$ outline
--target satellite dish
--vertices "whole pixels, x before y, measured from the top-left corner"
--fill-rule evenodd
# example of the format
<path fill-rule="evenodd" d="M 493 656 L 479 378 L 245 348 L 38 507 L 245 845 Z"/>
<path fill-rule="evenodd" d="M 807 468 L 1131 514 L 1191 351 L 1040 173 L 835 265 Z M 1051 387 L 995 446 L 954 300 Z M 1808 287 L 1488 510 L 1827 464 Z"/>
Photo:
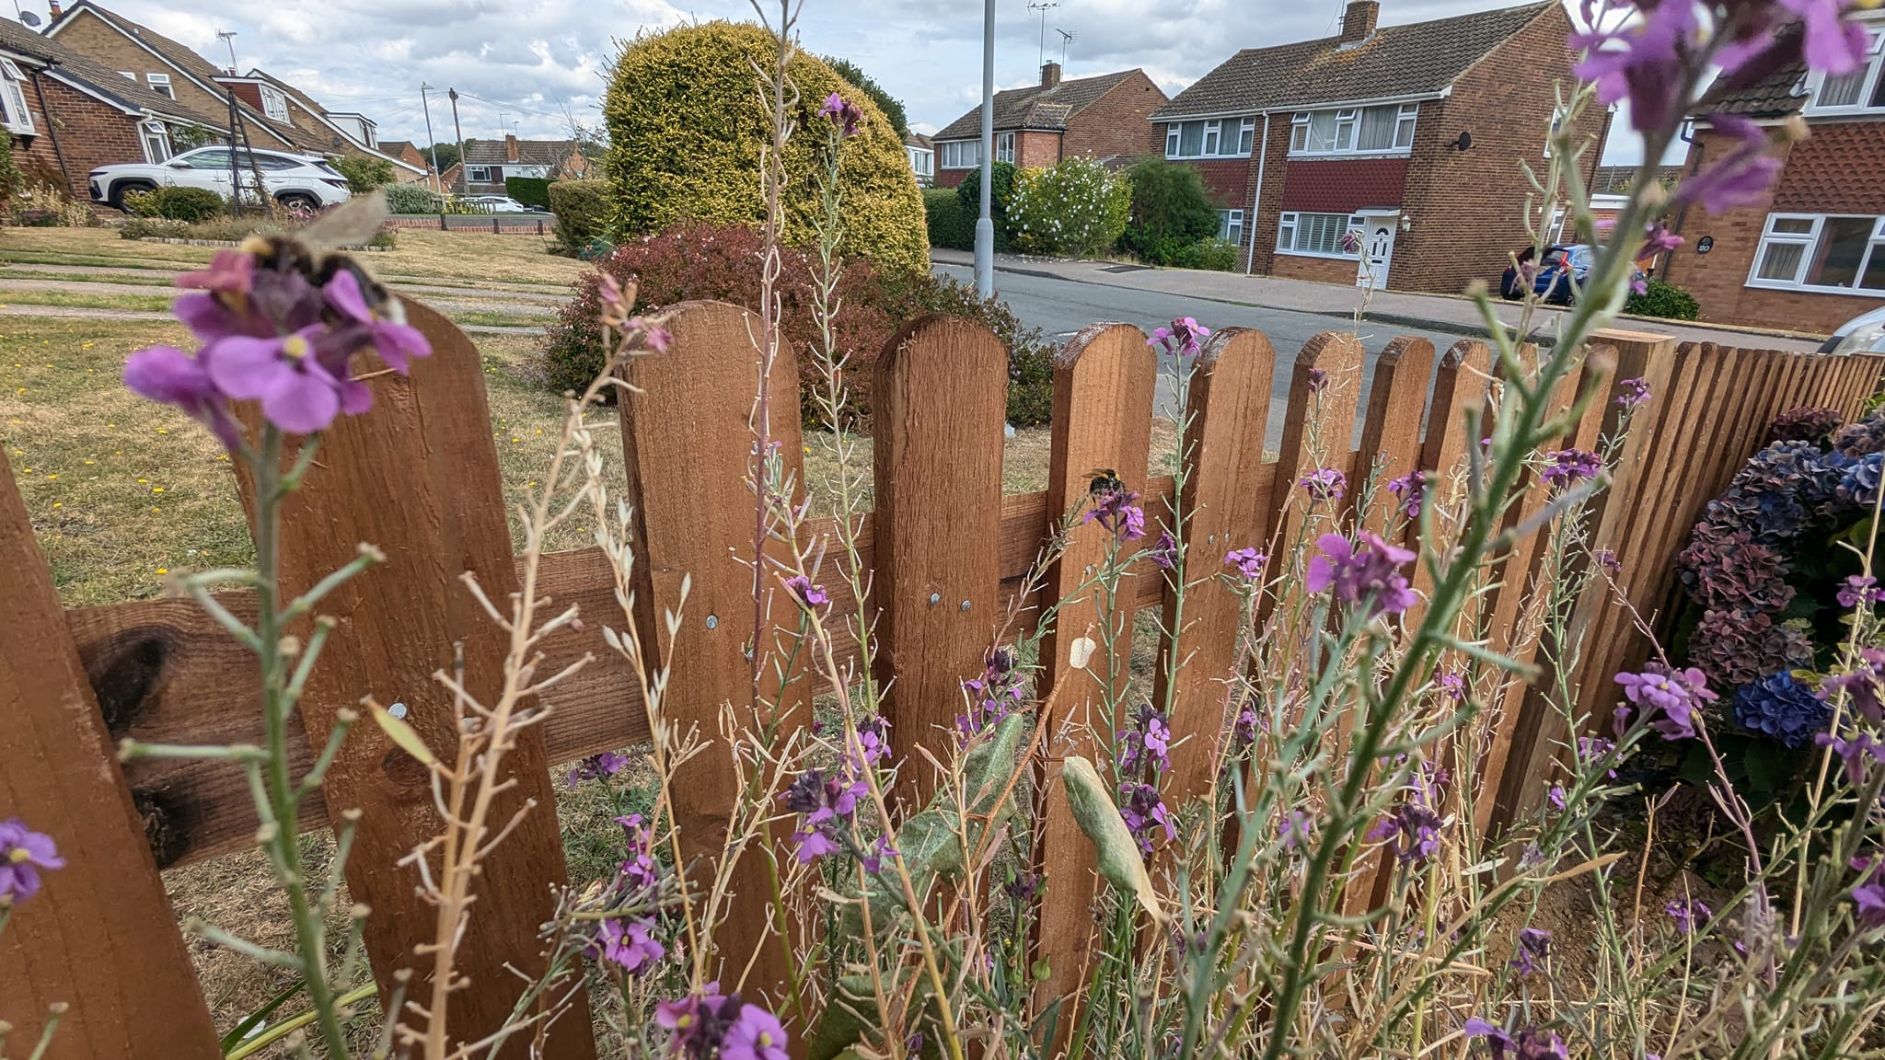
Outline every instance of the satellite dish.
<path fill-rule="evenodd" d="M 39 16 L 32 12 L 23 11 L 19 13 L 19 19 L 22 24 L 31 28 L 36 28 L 40 26 L 41 20 Z"/>

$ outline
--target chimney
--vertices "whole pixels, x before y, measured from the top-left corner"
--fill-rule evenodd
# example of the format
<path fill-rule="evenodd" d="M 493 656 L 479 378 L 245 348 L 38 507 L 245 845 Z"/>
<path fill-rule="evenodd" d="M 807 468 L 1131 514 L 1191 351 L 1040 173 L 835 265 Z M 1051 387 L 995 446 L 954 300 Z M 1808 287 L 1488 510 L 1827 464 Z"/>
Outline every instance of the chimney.
<path fill-rule="evenodd" d="M 48 7 L 49 22 L 54 22 L 58 21 L 62 14 L 62 6 L 59 0 L 49 0 Z"/>
<path fill-rule="evenodd" d="M 520 162 L 519 145 L 518 138 L 513 134 L 506 134 L 505 141 L 506 161 L 511 162 Z"/>
<path fill-rule="evenodd" d="M 1346 7 L 1339 39 L 1345 43 L 1355 43 L 1363 41 L 1372 36 L 1376 29 L 1380 7 L 1378 0 L 1350 0 Z"/>
<path fill-rule="evenodd" d="M 1050 61 L 1043 64 L 1041 71 L 1041 87 L 1048 89 L 1056 87 L 1061 82 L 1062 68 L 1059 63 Z"/>

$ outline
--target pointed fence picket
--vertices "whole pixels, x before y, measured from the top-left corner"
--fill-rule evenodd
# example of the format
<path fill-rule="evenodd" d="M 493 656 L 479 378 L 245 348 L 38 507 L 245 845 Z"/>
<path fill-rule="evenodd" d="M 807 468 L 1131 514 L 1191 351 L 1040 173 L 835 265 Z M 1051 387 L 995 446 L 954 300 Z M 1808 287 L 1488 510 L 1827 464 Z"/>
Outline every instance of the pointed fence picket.
<path fill-rule="evenodd" d="M 904 329 L 875 367 L 874 510 L 857 521 L 879 667 L 908 801 L 934 786 L 924 755 L 948 752 L 964 680 L 981 673 L 987 650 L 1049 607 L 1060 613 L 1037 677 L 1049 730 L 1036 745 L 1036 866 L 1048 876 L 1035 944 L 1049 970 L 1042 1005 L 1079 988 L 1094 944 L 1092 853 L 1053 789 L 1065 755 L 1111 755 L 1115 719 L 1097 718 L 1098 673 L 1121 681 L 1134 650 L 1132 611 L 1157 612 L 1167 634 L 1139 654 L 1179 660 L 1173 687 L 1154 681 L 1154 702 L 1169 703 L 1176 750 L 1166 796 L 1175 803 L 1210 790 L 1242 631 L 1238 596 L 1214 576 L 1231 548 L 1256 547 L 1287 563 L 1317 502 L 1338 525 L 1355 524 L 1354 495 L 1373 491 L 1363 528 L 1388 529 L 1386 481 L 1421 468 L 1436 500 L 1462 488 L 1473 423 L 1501 394 L 1486 346 L 1462 341 L 1439 357 L 1423 339 L 1395 338 L 1374 358 L 1352 334 L 1324 332 L 1283 363 L 1261 331 L 1226 328 L 1200 351 L 1179 443 L 1184 489 L 1148 458 L 1156 360 L 1135 327 L 1099 324 L 1078 334 L 1058 358 L 1049 489 L 1003 497 L 1001 435 L 1008 353 L 991 333 L 961 320 L 925 318 Z M 196 744 L 258 741 L 259 719 L 228 704 L 254 681 L 250 655 L 190 603 L 164 598 L 65 611 L 62 631 L 28 519 L 0 462 L 0 546 L 8 551 L 0 657 L 8 724 L 0 726 L 0 814 L 19 813 L 52 830 L 74 865 L 49 879 L 47 900 L 21 908 L 0 946 L 0 962 L 29 970 L 30 990 L 0 992 L 0 1014 L 31 1034 L 38 1007 L 63 997 L 83 1010 L 52 1056 L 212 1056 L 213 1034 L 179 939 L 169 931 L 158 870 L 236 850 L 251 840 L 256 818 L 241 776 L 219 765 L 112 761 L 110 739 Z M 472 978 L 453 1009 L 460 1034 L 491 1027 L 540 958 L 536 932 L 564 875 L 550 767 L 649 738 L 640 684 L 600 631 L 630 621 L 674 669 L 660 720 L 718 744 L 726 717 L 782 747 L 801 736 L 818 683 L 798 670 L 760 669 L 760 697 L 778 708 L 755 716 L 753 646 L 770 646 L 793 606 L 767 581 L 754 607 L 752 461 L 757 321 L 731 306 L 698 302 L 671 311 L 672 351 L 630 360 L 620 415 L 635 547 L 634 616 L 621 615 L 612 567 L 594 547 L 543 557 L 538 591 L 585 617 L 546 640 L 540 673 L 595 658 L 553 694 L 541 735 L 512 755 L 513 805 L 539 804 L 488 863 L 462 966 Z M 343 619 L 304 706 L 293 749 L 303 769 L 338 711 L 367 693 L 408 704 L 410 720 L 441 752 L 452 745 L 448 699 L 429 678 L 461 645 L 472 688 L 491 691 L 505 647 L 457 580 L 470 569 L 497 600 L 517 586 L 476 350 L 442 318 L 413 305 L 437 352 L 407 379 L 376 378 L 377 410 L 332 431 L 283 540 L 289 587 L 343 562 L 362 539 L 390 556 L 325 608 Z M 1616 425 L 1615 378 L 1644 377 L 1656 394 L 1626 441 L 1614 486 L 1592 508 L 1593 541 L 1618 553 L 1620 592 L 1650 616 L 1670 593 L 1670 563 L 1697 511 L 1757 446 L 1773 413 L 1806 402 L 1854 413 L 1877 386 L 1885 359 L 1733 350 L 1610 331 L 1615 374 L 1575 374 L 1553 397 L 1562 408 L 1598 386 L 1564 443 L 1589 447 Z M 417 771 L 376 732 L 358 730 L 301 820 L 322 828 L 336 805 L 365 811 L 348 878 L 354 896 L 373 907 L 367 946 L 381 984 L 431 937 L 432 919 L 395 860 L 436 825 Z M 1543 548 L 1534 538 L 1510 549 L 1479 606 L 1492 647 L 1545 668 L 1569 667 L 1584 710 L 1600 718 L 1614 699 L 1607 675 L 1641 658 L 1645 641 L 1595 592 L 1576 603 L 1572 644 L 1543 643 L 1531 606 Z M 1104 641 L 1090 576 L 1109 548 L 1102 527 L 1077 526 L 1058 564 L 1029 578 L 1037 553 L 1105 468 L 1144 494 L 1149 542 L 1181 512 L 1190 565 L 1182 611 L 1165 578 L 1142 572 L 1122 582 L 1111 658 L 1097 650 L 1082 674 L 1070 665 L 1075 640 Z M 1516 685 L 1494 699 L 1482 742 L 1450 751 L 1482 785 L 1480 827 L 1493 828 L 1534 803 L 1569 733 L 1536 692 Z M 794 973 L 789 946 L 752 947 L 773 924 L 771 860 L 750 848 L 734 851 L 714 977 L 778 999 Z M 724 746 L 711 746 L 673 779 L 674 806 L 694 864 L 716 867 L 740 792 Z M 770 427 L 787 481 L 803 487 L 793 350 L 773 363 Z M 553 1025 L 543 1056 L 583 1060 L 595 1049 L 581 1002 Z M 1324 466 L 1348 475 L 1349 500 L 1313 501 L 1298 480 Z M 1263 451 L 1277 373 L 1290 379 L 1281 448 Z M 118 960 L 49 925 L 96 917 Z M 1385 886 L 1386 873 L 1364 871 L 1344 904 L 1364 908 Z M 837 577 L 825 577 L 835 618 L 860 607 Z M 1534 485 L 1508 517 L 1516 523 L 1539 511 L 1547 495 Z M 690 590 L 675 636 L 665 626 L 685 580 Z M 253 614 L 252 594 L 222 594 L 233 614 Z M 65 775 L 90 777 L 82 799 L 59 786 Z M 816 542 L 834 525 L 814 518 L 800 531 Z M 97 734 L 61 744 L 53 725 Z"/>

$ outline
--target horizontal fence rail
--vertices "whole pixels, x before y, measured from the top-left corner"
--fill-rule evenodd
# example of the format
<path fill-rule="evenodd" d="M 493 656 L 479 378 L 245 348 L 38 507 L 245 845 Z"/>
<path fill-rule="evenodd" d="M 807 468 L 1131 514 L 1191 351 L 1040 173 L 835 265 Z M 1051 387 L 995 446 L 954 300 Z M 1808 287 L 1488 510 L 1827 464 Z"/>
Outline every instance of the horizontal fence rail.
<path fill-rule="evenodd" d="M 1181 510 L 1193 562 L 1211 570 L 1228 550 L 1288 539 L 1309 515 L 1298 480 L 1320 466 L 1346 473 L 1352 495 L 1415 469 L 1427 470 L 1435 497 L 1461 489 L 1468 425 L 1500 398 L 1487 346 L 1470 340 L 1440 350 L 1404 336 L 1372 358 L 1352 333 L 1325 332 L 1283 360 L 1260 330 L 1225 329 L 1199 355 L 1181 446 L 1187 486 L 1174 497 L 1173 481 L 1149 460 L 1158 363 L 1143 334 L 1129 324 L 1096 325 L 1075 336 L 1057 358 L 1048 489 L 1002 495 L 1003 413 L 1008 353 L 990 332 L 959 319 L 914 321 L 894 340 L 875 368 L 875 507 L 857 531 L 908 797 L 920 797 L 925 775 L 914 745 L 940 751 L 1006 614 L 1064 603 L 1057 634 L 1044 642 L 1037 695 L 1051 707 L 1037 780 L 1053 783 L 1059 761 L 1109 754 L 1111 735 L 1095 724 L 1092 672 L 1125 680 L 1136 612 L 1160 613 L 1177 641 L 1151 646 L 1178 655 L 1172 797 L 1203 792 L 1225 719 L 1241 611 L 1235 593 L 1212 578 L 1188 592 L 1181 617 L 1163 578 L 1134 577 L 1117 609 L 1115 655 L 1073 675 L 1069 651 L 1102 620 L 1082 576 L 1105 555 L 1104 529 L 1078 526 L 1057 567 L 1025 578 L 1054 528 L 1083 501 L 1095 468 L 1113 469 L 1144 496 L 1149 540 Z M 49 884 L 59 919 L 136 914 L 157 937 L 137 957 L 77 970 L 64 941 L 31 925 L 42 910 L 27 906 L 0 944 L 0 967 L 30 969 L 26 999 L 0 997 L 0 1017 L 33 1028 L 50 991 L 97 997 L 85 978 L 118 986 L 129 1003 L 102 1006 L 78 1044 L 55 1046 L 54 1056 L 193 1056 L 209 1022 L 166 919 L 158 870 L 248 847 L 257 819 L 239 771 L 220 765 L 145 758 L 119 768 L 108 753 L 118 738 L 181 745 L 260 742 L 252 655 L 190 601 L 161 599 L 65 610 L 61 629 L 31 528 L 0 455 L 0 539 L 12 564 L 38 580 L 22 595 L 10 581 L 0 630 L 2 812 L 46 809 L 44 822 L 80 869 Z M 420 305 L 410 310 L 437 352 L 409 378 L 379 376 L 375 411 L 336 426 L 285 537 L 284 579 L 300 584 L 368 540 L 389 555 L 329 606 L 343 622 L 303 703 L 297 769 L 305 769 L 339 709 L 367 693 L 404 704 L 434 748 L 450 746 L 449 704 L 430 677 L 463 644 L 469 681 L 489 681 L 504 649 L 457 579 L 472 569 L 494 597 L 517 584 L 477 351 L 452 325 Z M 717 735 L 724 702 L 744 703 L 752 680 L 745 647 L 765 642 L 778 605 L 754 607 L 753 501 L 745 486 L 760 323 L 747 311 L 713 302 L 678 306 L 668 316 L 672 350 L 634 360 L 620 410 L 629 501 L 636 506 L 635 617 L 675 670 L 663 717 Z M 1562 444 L 1591 448 L 1617 424 L 1617 379 L 1643 377 L 1655 393 L 1592 516 L 1596 543 L 1615 550 L 1621 591 L 1646 615 L 1667 597 L 1672 559 L 1698 510 L 1760 443 L 1771 415 L 1795 404 L 1828 405 L 1852 414 L 1877 387 L 1882 361 L 1687 345 L 1637 332 L 1601 332 L 1582 367 L 1551 398 L 1561 410 L 1590 397 Z M 561 607 L 575 605 L 587 621 L 558 630 L 538 671 L 557 672 L 586 655 L 595 660 L 556 689 L 540 736 L 511 757 L 519 804 L 526 795 L 540 803 L 486 867 L 476 931 L 466 940 L 461 1034 L 489 1031 L 539 960 L 535 932 L 564 876 L 549 768 L 649 737 L 638 681 L 601 634 L 621 622 L 614 572 L 599 548 L 544 555 L 538 589 Z M 434 827 L 411 764 L 376 731 L 358 730 L 301 821 L 325 828 L 333 806 L 362 807 L 362 837 L 349 864 L 349 888 L 375 910 L 366 938 L 378 982 L 411 963 L 433 924 L 395 860 Z M 1462 749 L 1483 791 L 1481 827 L 1496 827 L 1541 796 L 1544 775 L 1567 736 L 1535 694 L 1511 685 L 1492 704 L 1483 743 Z M 1041 908 L 1037 946 L 1052 974 L 1045 997 L 1071 993 L 1091 952 L 1092 850 L 1073 822 L 1047 799 L 1036 850 L 1055 897 Z M 1540 657 L 1537 623 L 1527 616 L 1542 558 L 1535 535 L 1496 558 L 1497 579 L 1479 605 L 1493 648 L 1525 661 Z M 1601 716 L 1615 696 L 1607 678 L 1619 665 L 1640 660 L 1647 643 L 1595 593 L 1579 603 L 1581 710 Z M 689 853 L 714 856 L 737 794 L 712 752 L 683 768 L 674 785 Z M 749 991 L 773 996 L 787 975 L 782 952 L 748 962 L 738 940 L 764 932 L 766 879 L 745 864 L 721 953 Z M 35 779 L 11 763 L 57 743 L 47 718 L 95 734 L 59 761 L 106 780 L 100 801 L 58 812 L 56 779 Z M 772 364 L 772 430 L 791 481 L 802 483 L 796 365 L 789 348 Z M 547 1056 L 582 1060 L 595 1054 L 585 1011 L 566 1013 L 546 1042 Z M 111 1039 L 144 1010 L 164 1009 L 167 1044 Z M 1264 453 L 1274 379 L 1292 380 L 1279 451 Z M 798 680 L 782 706 L 784 732 L 808 724 L 811 686 Z M 1384 496 L 1366 513 L 1344 508 L 1336 519 L 1384 533 Z M 1549 497 L 1542 482 L 1527 483 L 1512 526 L 1540 511 Z M 691 584 L 680 632 L 671 639 L 656 618 Z M 828 578 L 835 616 L 856 613 L 842 579 Z M 1386 874 L 1362 878 L 1349 907 L 1366 908 Z M 253 617 L 254 598 L 244 591 L 220 598 L 236 616 Z M 67 879 L 122 882 L 110 897 Z M 41 727 L 6 733 L 17 713 Z M 833 524 L 814 520 L 804 532 L 829 535 Z"/>

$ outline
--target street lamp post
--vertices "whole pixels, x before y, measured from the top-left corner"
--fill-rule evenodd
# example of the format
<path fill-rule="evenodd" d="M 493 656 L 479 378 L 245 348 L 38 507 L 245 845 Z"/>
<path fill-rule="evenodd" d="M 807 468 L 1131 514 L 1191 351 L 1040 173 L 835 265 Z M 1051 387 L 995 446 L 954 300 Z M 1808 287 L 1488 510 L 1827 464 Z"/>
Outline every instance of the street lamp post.
<path fill-rule="evenodd" d="M 980 211 L 975 233 L 975 268 L 977 292 L 983 299 L 993 296 L 994 230 L 992 218 L 992 163 L 994 136 L 994 46 L 995 0 L 985 0 L 985 13 L 983 43 L 983 92 L 981 116 Z"/>

